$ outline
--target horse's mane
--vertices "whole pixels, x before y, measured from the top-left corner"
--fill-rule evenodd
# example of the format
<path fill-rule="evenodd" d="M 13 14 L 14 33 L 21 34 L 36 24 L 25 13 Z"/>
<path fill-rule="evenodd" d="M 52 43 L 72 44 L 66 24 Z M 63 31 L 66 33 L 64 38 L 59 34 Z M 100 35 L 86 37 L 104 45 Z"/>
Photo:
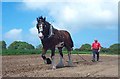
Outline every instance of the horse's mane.
<path fill-rule="evenodd" d="M 51 26 L 52 26 L 53 30 L 57 30 L 56 31 L 59 29 L 54 28 L 52 24 L 51 24 L 47 21 L 45 21 L 45 24 Z"/>
<path fill-rule="evenodd" d="M 48 26 L 52 26 L 53 30 L 57 30 L 57 29 L 53 27 L 53 25 L 49 23 L 49 22 L 45 20 L 45 25 Z M 38 18 L 36 19 L 46 19 L 41 16 Z"/>

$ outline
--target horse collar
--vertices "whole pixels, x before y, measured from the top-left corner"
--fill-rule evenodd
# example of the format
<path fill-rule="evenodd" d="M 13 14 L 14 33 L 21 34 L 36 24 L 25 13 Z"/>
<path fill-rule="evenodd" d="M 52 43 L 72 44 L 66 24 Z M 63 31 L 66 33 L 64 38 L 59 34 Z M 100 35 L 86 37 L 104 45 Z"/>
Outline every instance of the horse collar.
<path fill-rule="evenodd" d="M 49 33 L 48 38 L 49 38 L 53 35 L 54 35 L 53 31 L 53 27 L 54 26 L 50 25 Z"/>

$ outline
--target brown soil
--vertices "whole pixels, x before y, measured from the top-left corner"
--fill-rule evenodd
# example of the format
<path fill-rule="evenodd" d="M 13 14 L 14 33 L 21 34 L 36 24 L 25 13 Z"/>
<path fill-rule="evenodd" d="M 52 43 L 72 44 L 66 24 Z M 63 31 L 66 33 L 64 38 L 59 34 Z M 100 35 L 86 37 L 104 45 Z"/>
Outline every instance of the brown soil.
<path fill-rule="evenodd" d="M 85 61 L 77 55 L 72 55 L 72 57 L 75 67 L 67 67 L 67 59 L 68 59 L 67 55 L 64 55 L 64 59 L 65 67 L 61 68 L 57 68 L 56 70 L 52 70 L 51 67 L 51 65 L 44 64 L 42 59 L 41 59 L 40 55 L 20 55 L 18 56 L 2 56 L 2 76 L 5 77 L 36 77 L 117 77 L 118 75 L 118 56 L 108 55 L 110 56 L 100 56 L 100 61 L 98 62 L 92 62 L 91 60 L 92 56 L 90 55 L 81 55 L 83 58 L 87 60 L 88 61 Z M 59 55 L 55 55 L 56 63 L 57 64 L 59 59 Z"/>

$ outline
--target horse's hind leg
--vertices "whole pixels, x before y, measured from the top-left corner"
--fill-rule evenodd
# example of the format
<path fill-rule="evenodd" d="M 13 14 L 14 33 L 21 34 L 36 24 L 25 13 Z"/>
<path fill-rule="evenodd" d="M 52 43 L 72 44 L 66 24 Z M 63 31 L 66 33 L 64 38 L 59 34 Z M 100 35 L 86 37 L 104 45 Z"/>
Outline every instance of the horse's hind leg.
<path fill-rule="evenodd" d="M 44 61 L 45 64 L 47 64 L 46 57 L 45 55 L 47 50 L 43 48 L 42 51 L 42 52 L 41 56 Z"/>
<path fill-rule="evenodd" d="M 60 56 L 60 58 L 59 62 L 56 67 L 63 67 L 64 65 L 63 61 L 63 57 L 62 48 L 58 48 Z"/>
<path fill-rule="evenodd" d="M 74 66 L 72 61 L 71 54 L 71 47 L 70 49 L 68 48 L 67 47 L 68 51 L 68 60 L 69 58 L 68 62 L 68 66 Z"/>
<path fill-rule="evenodd" d="M 68 66 L 74 66 L 71 58 L 71 51 L 68 51 L 68 57 L 69 61 L 68 62 Z"/>

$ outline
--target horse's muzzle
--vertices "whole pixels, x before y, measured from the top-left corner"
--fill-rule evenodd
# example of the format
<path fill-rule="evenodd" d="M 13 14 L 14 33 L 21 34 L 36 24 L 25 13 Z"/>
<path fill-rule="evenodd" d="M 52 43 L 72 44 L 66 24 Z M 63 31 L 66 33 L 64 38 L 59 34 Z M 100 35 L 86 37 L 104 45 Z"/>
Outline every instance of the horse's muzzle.
<path fill-rule="evenodd" d="M 42 33 L 40 32 L 38 35 L 40 39 L 43 39 L 44 37 Z"/>
<path fill-rule="evenodd" d="M 45 38 L 42 36 L 43 37 L 38 37 L 41 39 Z"/>

